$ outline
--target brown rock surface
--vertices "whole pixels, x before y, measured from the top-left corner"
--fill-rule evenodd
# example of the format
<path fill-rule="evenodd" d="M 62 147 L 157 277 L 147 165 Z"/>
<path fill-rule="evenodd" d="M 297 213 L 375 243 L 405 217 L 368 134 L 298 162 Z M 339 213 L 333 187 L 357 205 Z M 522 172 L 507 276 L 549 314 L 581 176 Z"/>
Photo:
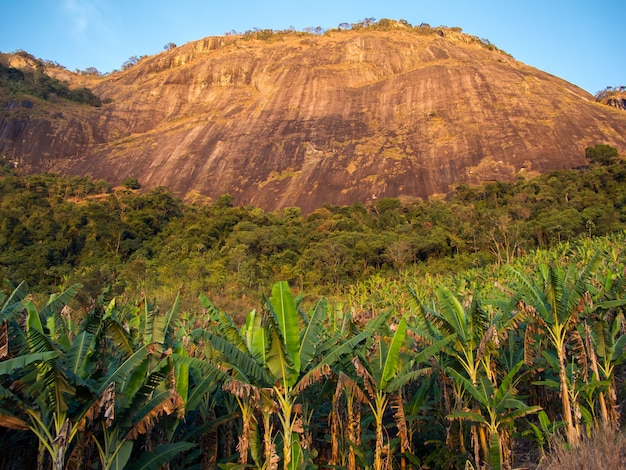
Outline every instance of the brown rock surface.
<path fill-rule="evenodd" d="M 424 197 L 449 191 L 454 184 L 513 178 L 520 173 L 584 166 L 584 147 L 604 142 L 626 152 L 626 112 L 597 103 L 594 97 L 576 86 L 524 64 L 470 36 L 447 29 L 443 36 L 407 28 L 393 31 L 365 30 L 334 32 L 322 36 L 291 34 L 274 35 L 270 40 L 246 39 L 236 36 L 207 38 L 144 59 L 128 70 L 101 77 L 88 77 L 59 70 L 48 72 L 69 81 L 72 86 L 88 86 L 100 97 L 113 100 L 99 109 L 65 103 L 37 103 L 31 110 L 12 102 L 0 116 L 0 153 L 19 162 L 27 170 L 90 175 L 117 183 L 130 176 L 138 179 L 143 187 L 165 185 L 182 196 L 199 193 L 215 198 L 229 192 L 239 204 L 252 203 L 268 210 L 297 205 L 308 211 L 327 203 L 346 204 L 388 196 Z"/>

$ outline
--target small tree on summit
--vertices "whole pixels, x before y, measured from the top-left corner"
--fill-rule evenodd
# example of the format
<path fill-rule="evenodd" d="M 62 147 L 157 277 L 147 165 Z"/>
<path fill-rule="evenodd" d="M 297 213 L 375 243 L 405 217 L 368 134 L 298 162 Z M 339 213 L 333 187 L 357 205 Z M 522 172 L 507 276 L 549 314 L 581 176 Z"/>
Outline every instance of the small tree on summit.
<path fill-rule="evenodd" d="M 136 56 L 132 56 L 123 64 L 122 69 L 124 70 L 128 70 L 139 62 L 139 58 Z"/>

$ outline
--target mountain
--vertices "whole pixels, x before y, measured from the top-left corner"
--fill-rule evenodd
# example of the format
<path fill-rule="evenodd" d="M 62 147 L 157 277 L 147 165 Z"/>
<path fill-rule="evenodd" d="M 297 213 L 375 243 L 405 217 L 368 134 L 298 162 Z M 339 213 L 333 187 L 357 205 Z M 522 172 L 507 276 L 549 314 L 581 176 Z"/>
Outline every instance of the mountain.
<path fill-rule="evenodd" d="M 603 142 L 626 152 L 626 111 L 603 104 L 577 86 L 518 61 L 487 42 L 461 32 L 459 28 L 412 27 L 401 22 L 389 21 L 368 27 L 329 31 L 322 35 L 264 31 L 242 35 L 210 37 L 146 57 L 126 69 L 103 76 L 74 73 L 48 64 L 45 72 L 74 88 L 87 87 L 105 103 L 97 108 L 60 99 L 5 99 L 0 117 L 0 152 L 29 172 L 51 171 L 63 174 L 89 175 L 118 183 L 129 177 L 137 178 L 143 187 L 165 185 L 186 199 L 231 193 L 235 203 L 256 205 L 268 210 L 299 205 L 306 213 L 326 203 L 347 204 L 383 197 L 424 197 L 448 193 L 456 184 L 515 179 L 520 175 L 586 165 L 585 148 Z M 16 67 L 17 56 L 7 56 L 8 65 Z"/>

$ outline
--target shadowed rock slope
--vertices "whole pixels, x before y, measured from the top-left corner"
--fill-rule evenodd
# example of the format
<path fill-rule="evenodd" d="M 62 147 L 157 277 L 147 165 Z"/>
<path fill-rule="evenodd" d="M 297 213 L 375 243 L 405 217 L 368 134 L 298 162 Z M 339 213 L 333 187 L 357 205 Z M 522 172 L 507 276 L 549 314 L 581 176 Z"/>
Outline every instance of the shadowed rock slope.
<path fill-rule="evenodd" d="M 455 184 L 510 179 L 524 173 L 584 166 L 584 148 L 599 143 L 609 143 L 623 153 L 626 149 L 626 112 L 598 103 L 593 96 L 574 85 L 522 63 L 471 36 L 455 31 L 404 27 L 389 32 L 369 28 L 356 31 L 335 31 L 323 35 L 275 34 L 264 40 L 239 36 L 211 37 L 145 58 L 130 69 L 100 77 L 90 77 L 52 68 L 49 73 L 77 87 L 87 86 L 109 104 L 96 108 L 62 102 L 36 101 L 30 108 L 15 100 L 6 104 L 0 118 L 0 151 L 28 171 L 51 171 L 67 174 L 85 174 L 118 182 L 127 177 L 137 177 L 144 187 L 165 185 L 182 196 L 231 194 L 239 204 L 251 203 L 268 210 L 297 205 L 307 212 L 326 203 L 344 204 L 384 197 L 424 197 L 449 191 Z"/>

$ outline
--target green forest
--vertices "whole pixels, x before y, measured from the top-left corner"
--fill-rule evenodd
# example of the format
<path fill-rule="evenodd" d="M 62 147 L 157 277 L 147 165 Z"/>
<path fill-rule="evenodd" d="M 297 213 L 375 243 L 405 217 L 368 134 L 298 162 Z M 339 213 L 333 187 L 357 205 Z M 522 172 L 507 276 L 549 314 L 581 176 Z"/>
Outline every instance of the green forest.
<path fill-rule="evenodd" d="M 75 102 L 97 107 L 103 104 L 102 100 L 86 87 L 70 89 L 67 83 L 50 76 L 44 71 L 47 63 L 23 51 L 17 51 L 16 55 L 32 62 L 35 66 L 33 70 L 15 68 L 5 65 L 2 60 L 5 54 L 0 53 L 0 96 L 6 95 L 2 98 L 24 98 L 23 104 L 32 108 L 34 104 L 30 98 L 34 97 L 49 100 L 61 98 Z"/>
<path fill-rule="evenodd" d="M 0 278 L 7 280 L 0 296 L 0 435 L 2 468 L 190 468 L 275 469 L 516 468 L 540 464 L 548 467 L 555 455 L 567 458 L 599 434 L 605 443 L 624 440 L 620 433 L 602 434 L 621 425 L 620 406 L 624 400 L 626 224 L 626 166 L 613 147 L 598 145 L 587 148 L 588 167 L 478 186 L 459 185 L 450 196 L 419 200 L 385 198 L 345 207 L 328 205 L 306 215 L 294 207 L 270 213 L 253 206 L 236 207 L 231 196 L 187 204 L 163 187 L 139 191 L 133 177 L 121 188 L 87 178 L 19 174 L 5 161 L 0 168 Z"/>

